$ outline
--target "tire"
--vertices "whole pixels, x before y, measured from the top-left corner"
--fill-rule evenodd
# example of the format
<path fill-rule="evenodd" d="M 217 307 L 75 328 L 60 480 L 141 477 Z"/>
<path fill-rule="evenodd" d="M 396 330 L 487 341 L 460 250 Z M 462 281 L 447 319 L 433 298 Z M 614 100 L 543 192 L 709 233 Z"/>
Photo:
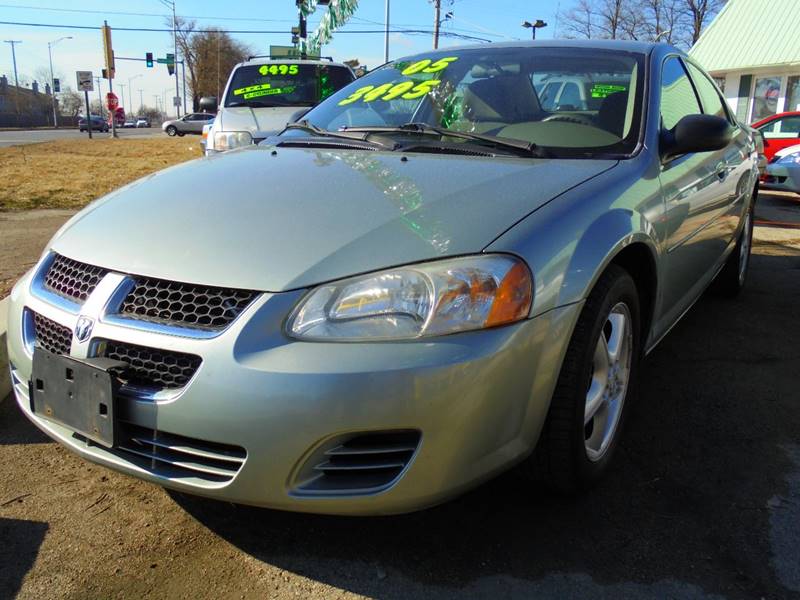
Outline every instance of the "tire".
<path fill-rule="evenodd" d="M 184 137 L 185 133 L 183 132 L 178 132 L 177 136 L 178 135 L 180 137 Z"/>
<path fill-rule="evenodd" d="M 168 126 L 165 130 L 168 136 L 173 137 L 177 134 L 177 130 L 175 126 Z"/>
<path fill-rule="evenodd" d="M 745 284 L 749 268 L 752 245 L 753 227 L 753 216 L 754 210 L 752 202 L 748 208 L 744 218 L 744 224 L 734 249 L 728 258 L 723 268 L 717 276 L 711 289 L 718 295 L 733 298 L 739 295 Z"/>
<path fill-rule="evenodd" d="M 597 482 L 608 468 L 617 445 L 627 412 L 636 394 L 636 382 L 641 354 L 641 318 L 639 298 L 635 282 L 626 270 L 612 263 L 599 279 L 584 305 L 570 340 L 542 433 L 534 453 L 524 468 L 537 482 L 558 493 L 571 494 L 587 489 Z M 616 338 L 617 362 L 609 361 L 608 342 Z M 587 413 L 595 415 L 586 420 Z M 596 401 L 589 403 L 590 395 Z"/>

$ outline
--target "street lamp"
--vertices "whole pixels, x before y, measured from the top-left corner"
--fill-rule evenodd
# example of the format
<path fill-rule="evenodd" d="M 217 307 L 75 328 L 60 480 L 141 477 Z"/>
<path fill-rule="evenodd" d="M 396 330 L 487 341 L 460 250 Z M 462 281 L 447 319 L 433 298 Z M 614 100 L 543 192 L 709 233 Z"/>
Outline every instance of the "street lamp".
<path fill-rule="evenodd" d="M 52 47 L 62 40 L 73 39 L 72 35 L 56 39 L 52 42 L 48 42 L 48 48 L 50 71 L 50 79 L 52 103 L 54 123 L 54 128 L 58 128 L 57 114 L 55 90 L 52 57 Z"/>
<path fill-rule="evenodd" d="M 531 29 L 532 33 L 532 39 L 535 40 L 536 38 L 536 29 L 547 27 L 547 23 L 540 19 L 538 19 L 532 23 L 528 21 L 524 21 L 522 24 L 522 27 Z"/>

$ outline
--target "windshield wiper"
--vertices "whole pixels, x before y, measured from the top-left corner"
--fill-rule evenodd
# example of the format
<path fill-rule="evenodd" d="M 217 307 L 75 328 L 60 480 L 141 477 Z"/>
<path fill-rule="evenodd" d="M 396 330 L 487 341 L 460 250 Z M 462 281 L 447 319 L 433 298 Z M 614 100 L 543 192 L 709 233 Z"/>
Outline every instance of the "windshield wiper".
<path fill-rule="evenodd" d="M 542 150 L 534 143 L 491 135 L 456 131 L 421 123 L 412 122 L 397 126 L 379 126 L 343 127 L 341 131 L 350 132 L 375 133 L 398 133 L 428 135 L 435 135 L 441 137 L 451 137 L 490 145 L 500 148 L 511 150 L 526 155 L 540 157 L 544 155 Z"/>
<path fill-rule="evenodd" d="M 226 107 L 251 107 L 255 108 L 268 107 L 273 107 L 278 106 L 274 104 L 270 104 L 260 101 L 240 101 L 238 102 L 231 102 L 226 105 Z"/>
<path fill-rule="evenodd" d="M 381 148 L 381 149 L 394 150 L 398 147 L 398 144 L 390 140 L 381 140 L 367 139 L 374 133 L 380 132 L 355 132 L 356 136 L 345 132 L 337 132 L 324 129 L 317 126 L 305 119 L 292 123 L 287 123 L 284 130 L 300 130 L 308 132 L 318 136 L 362 142 Z M 362 133 L 363 135 L 356 135 Z"/>

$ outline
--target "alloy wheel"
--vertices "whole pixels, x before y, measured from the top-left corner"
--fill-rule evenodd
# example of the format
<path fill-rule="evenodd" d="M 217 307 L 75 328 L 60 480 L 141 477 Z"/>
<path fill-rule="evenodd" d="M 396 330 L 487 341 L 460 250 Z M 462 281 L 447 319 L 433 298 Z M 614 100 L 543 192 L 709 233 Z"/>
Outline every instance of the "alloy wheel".
<path fill-rule="evenodd" d="M 591 375 L 585 401 L 584 418 L 584 441 L 586 453 L 589 460 L 595 462 L 603 457 L 611 444 L 618 426 L 629 384 L 633 351 L 633 330 L 630 310 L 624 302 L 619 302 L 612 308 L 600 333 L 593 356 Z"/>

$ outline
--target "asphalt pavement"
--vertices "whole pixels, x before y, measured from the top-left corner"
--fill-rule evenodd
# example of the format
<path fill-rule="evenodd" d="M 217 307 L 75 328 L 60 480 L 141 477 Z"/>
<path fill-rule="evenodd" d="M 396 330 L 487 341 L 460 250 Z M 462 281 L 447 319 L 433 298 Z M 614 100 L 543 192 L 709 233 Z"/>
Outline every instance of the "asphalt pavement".
<path fill-rule="evenodd" d="M 0 130 L 0 147 L 29 144 L 56 140 L 86 138 L 88 139 L 88 133 L 78 131 L 77 127 L 70 128 L 15 130 Z M 143 137 L 159 135 L 164 135 L 159 126 L 149 128 L 140 128 L 118 129 L 119 137 Z M 111 133 L 103 133 L 99 131 L 93 131 L 93 139 L 107 139 Z"/>

